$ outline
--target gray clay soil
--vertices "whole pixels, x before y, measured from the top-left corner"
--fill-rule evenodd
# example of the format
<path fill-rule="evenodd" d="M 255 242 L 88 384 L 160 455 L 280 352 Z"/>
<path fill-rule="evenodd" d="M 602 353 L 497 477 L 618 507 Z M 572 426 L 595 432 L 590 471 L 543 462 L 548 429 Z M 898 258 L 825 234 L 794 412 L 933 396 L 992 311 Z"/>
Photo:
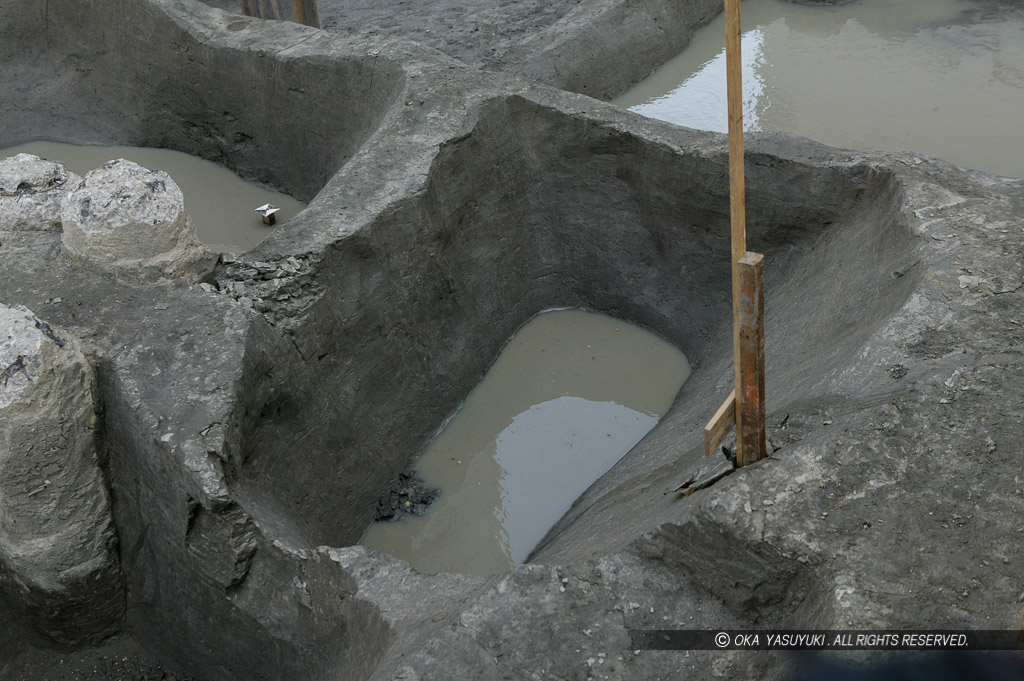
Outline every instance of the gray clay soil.
<path fill-rule="evenodd" d="M 578 3 L 508 3 L 452 14 L 454 3 L 418 4 L 420 15 L 322 1 L 328 31 L 246 17 L 189 0 L 7 0 L 0 23 L 0 146 L 53 135 L 75 142 L 165 146 L 198 155 L 311 203 L 247 254 L 210 254 L 197 278 L 141 284 L 66 251 L 55 229 L 11 229 L 0 214 L 0 305 L 28 307 L 60 337 L 78 342 L 95 378 L 95 461 L 111 499 L 95 519 L 114 527 L 119 600 L 102 626 L 72 621 L 78 643 L 51 645 L 70 628 L 62 612 L 32 607 L 0 559 L 0 584 L 13 607 L 0 613 L 0 678 L 215 681 L 521 679 L 783 678 L 790 660 L 775 654 L 633 651 L 630 628 L 1018 628 L 1024 599 L 1024 413 L 1024 180 L 991 176 L 908 152 L 885 154 L 839 150 L 780 133 L 749 135 L 746 160 L 749 247 L 766 255 L 768 420 L 774 455 L 686 496 L 669 493 L 704 464 L 701 428 L 731 387 L 728 159 L 726 138 L 642 118 L 605 102 L 676 52 L 721 6 L 704 0 L 582 0 Z M 477 383 L 513 332 L 537 313 L 555 307 L 589 308 L 643 326 L 682 348 L 694 366 L 692 376 L 660 424 L 578 499 L 524 564 L 502 575 L 426 574 L 355 543 L 375 516 L 379 499 Z M 30 479 L 20 489 L 3 479 L 31 521 L 50 518 Z M 66 597 L 68 612 L 93 593 L 78 582 Z"/>

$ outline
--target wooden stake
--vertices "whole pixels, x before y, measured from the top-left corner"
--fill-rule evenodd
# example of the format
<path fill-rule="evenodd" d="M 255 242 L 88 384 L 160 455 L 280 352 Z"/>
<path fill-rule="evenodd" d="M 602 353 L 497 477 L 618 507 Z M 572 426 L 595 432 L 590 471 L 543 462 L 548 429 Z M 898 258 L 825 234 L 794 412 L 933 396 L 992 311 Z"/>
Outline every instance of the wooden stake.
<path fill-rule="evenodd" d="M 319 12 L 318 4 L 318 0 L 292 0 L 295 19 L 296 22 L 317 28 L 322 28 Z"/>
<path fill-rule="evenodd" d="M 730 194 L 731 247 L 734 343 L 734 380 L 736 400 L 736 415 L 737 461 L 742 462 L 744 445 L 743 438 L 744 396 L 740 373 L 741 355 L 740 322 L 739 314 L 740 280 L 738 261 L 746 251 L 745 228 L 745 193 L 742 104 L 742 74 L 740 20 L 740 0 L 725 0 L 729 159 Z"/>
<path fill-rule="evenodd" d="M 263 19 L 280 19 L 280 15 L 277 0 L 255 0 L 258 6 L 258 16 Z"/>
<path fill-rule="evenodd" d="M 291 19 L 298 23 L 317 28 L 322 28 L 319 11 L 318 0 L 292 0 L 292 14 L 288 15 L 287 4 L 283 13 L 278 0 L 240 0 L 242 14 L 248 16 L 254 16 L 264 19 Z"/>
<path fill-rule="evenodd" d="M 764 256 L 756 253 L 748 252 L 737 262 L 740 276 L 739 327 L 741 344 L 740 353 L 740 374 L 743 400 L 739 400 L 737 424 L 737 440 L 743 442 L 743 448 L 737 451 L 737 466 L 744 466 L 764 458 L 766 454 L 765 399 L 764 273 Z"/>
<path fill-rule="evenodd" d="M 722 441 L 728 431 L 735 422 L 736 391 L 734 390 L 716 412 L 704 428 L 705 456 L 710 456 Z"/>
<path fill-rule="evenodd" d="M 303 0 L 305 8 L 306 25 L 320 29 L 323 28 L 319 10 L 318 0 Z"/>

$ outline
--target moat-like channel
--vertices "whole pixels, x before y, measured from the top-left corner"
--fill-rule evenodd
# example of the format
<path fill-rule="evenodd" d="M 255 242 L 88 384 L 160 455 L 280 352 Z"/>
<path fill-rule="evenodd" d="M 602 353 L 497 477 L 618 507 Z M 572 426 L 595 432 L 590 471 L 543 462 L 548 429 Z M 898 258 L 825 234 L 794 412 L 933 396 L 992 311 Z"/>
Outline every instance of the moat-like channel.
<path fill-rule="evenodd" d="M 1024 6 L 993 0 L 864 0 L 833 7 L 801 5 L 783 0 L 744 0 L 741 9 L 745 130 L 785 132 L 800 135 L 837 147 L 866 150 L 913 151 L 991 173 L 1024 178 L 1024 158 L 1019 131 L 1024 103 Z M 727 127 L 723 14 L 695 34 L 686 49 L 641 83 L 617 99 L 616 103 L 643 115 L 689 127 L 726 133 Z"/>
<path fill-rule="evenodd" d="M 73 172 L 82 176 L 112 159 L 123 158 L 153 170 L 161 170 L 169 174 L 184 194 L 186 211 L 192 219 L 201 242 L 214 252 L 242 253 L 254 247 L 276 227 L 288 221 L 305 207 L 304 203 L 290 196 L 245 181 L 230 170 L 215 163 L 181 152 L 169 149 L 116 146 L 92 146 L 40 140 L 0 149 L 0 158 L 27 153 L 63 163 Z M 264 225 L 260 216 L 253 209 L 268 202 L 280 208 L 277 214 L 275 227 Z"/>

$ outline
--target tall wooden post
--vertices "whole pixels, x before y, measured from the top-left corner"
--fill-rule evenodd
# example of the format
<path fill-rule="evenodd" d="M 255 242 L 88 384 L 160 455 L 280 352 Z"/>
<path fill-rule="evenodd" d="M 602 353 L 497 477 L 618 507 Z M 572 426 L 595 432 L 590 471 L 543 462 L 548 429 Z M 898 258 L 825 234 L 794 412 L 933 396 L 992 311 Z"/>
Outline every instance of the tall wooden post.
<path fill-rule="evenodd" d="M 740 294 L 740 276 L 738 260 L 746 253 L 745 224 L 745 188 L 743 135 L 741 38 L 740 21 L 740 0 L 725 0 L 726 24 L 726 41 L 730 198 L 732 285 L 733 300 L 735 413 L 738 463 L 743 461 L 744 442 L 743 437 L 744 396 L 741 375 L 741 349 L 739 304 Z"/>
<path fill-rule="evenodd" d="M 740 0 L 725 0 L 730 198 L 731 256 L 733 311 L 734 390 L 704 428 L 705 454 L 710 455 L 722 440 L 731 422 L 735 423 L 737 444 L 736 465 L 742 467 L 766 456 L 764 349 L 764 257 L 747 251 L 745 233 L 745 191 L 742 108 L 743 104 L 740 17 Z"/>

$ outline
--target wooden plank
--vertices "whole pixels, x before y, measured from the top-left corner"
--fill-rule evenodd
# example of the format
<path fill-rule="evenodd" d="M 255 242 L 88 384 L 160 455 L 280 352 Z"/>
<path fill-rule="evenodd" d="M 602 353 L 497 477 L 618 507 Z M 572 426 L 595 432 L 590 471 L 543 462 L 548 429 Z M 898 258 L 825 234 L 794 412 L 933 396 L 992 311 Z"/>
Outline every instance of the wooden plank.
<path fill-rule="evenodd" d="M 292 0 L 290 11 L 285 4 L 283 11 L 279 0 L 240 0 L 242 14 L 248 16 L 254 16 L 265 19 L 281 19 L 292 20 L 298 23 L 318 28 L 322 28 L 318 4 L 318 0 Z"/>
<path fill-rule="evenodd" d="M 735 402 L 736 393 L 734 389 L 716 412 L 704 428 L 705 456 L 710 456 L 722 441 L 729 430 L 735 423 Z"/>
<path fill-rule="evenodd" d="M 742 392 L 742 399 L 738 401 L 737 411 L 742 411 L 742 415 L 737 419 L 737 440 L 742 439 L 743 447 L 737 451 L 737 466 L 744 466 L 766 457 L 765 396 L 765 344 L 764 321 L 764 256 L 756 253 L 748 252 L 738 262 L 741 282 L 739 308 L 741 347 L 740 369 Z"/>
<path fill-rule="evenodd" d="M 323 28 L 319 9 L 318 0 L 303 0 L 305 7 L 306 24 L 319 29 Z"/>
<path fill-rule="evenodd" d="M 738 262 L 746 251 L 745 228 L 745 193 L 743 127 L 741 41 L 740 22 L 740 0 L 725 0 L 726 26 L 726 43 L 730 196 L 731 245 L 734 345 L 734 379 L 737 407 L 735 411 L 738 457 L 743 448 L 743 432 L 742 421 L 744 413 L 742 405 L 744 399 L 740 371 L 741 349 L 739 313 L 740 281 Z"/>
<path fill-rule="evenodd" d="M 318 0 L 292 0 L 295 21 L 299 23 L 317 28 L 322 28 L 319 11 Z"/>

